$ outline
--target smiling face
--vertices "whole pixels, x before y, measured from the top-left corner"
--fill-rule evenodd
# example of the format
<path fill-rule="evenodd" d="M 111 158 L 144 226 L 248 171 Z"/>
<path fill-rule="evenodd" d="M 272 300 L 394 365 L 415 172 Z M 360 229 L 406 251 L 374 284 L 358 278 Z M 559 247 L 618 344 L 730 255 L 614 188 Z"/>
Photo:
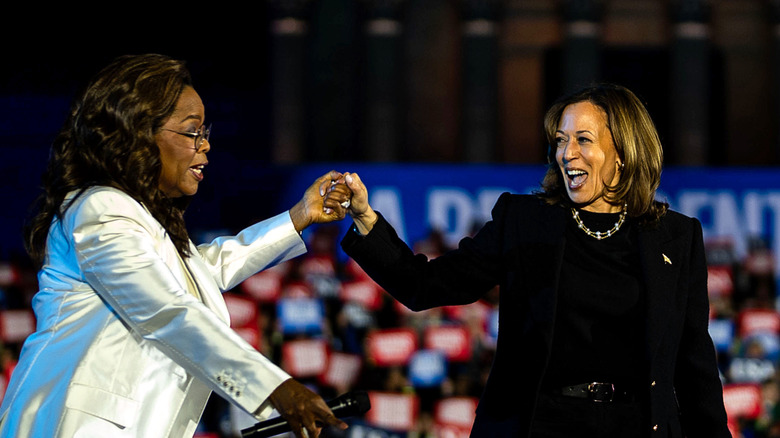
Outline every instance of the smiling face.
<path fill-rule="evenodd" d="M 200 150 L 196 151 L 194 139 L 173 131 L 192 133 L 197 132 L 205 120 L 205 109 L 199 96 L 192 87 L 184 87 L 173 114 L 165 122 L 155 137 L 161 155 L 162 167 L 159 184 L 159 188 L 169 197 L 191 196 L 197 192 L 199 182 L 203 180 L 203 169 L 207 163 L 206 153 L 211 149 L 208 141 L 204 142 Z"/>
<path fill-rule="evenodd" d="M 565 185 L 567 194 L 572 202 L 584 210 L 595 212 L 618 212 L 622 207 L 606 202 L 607 185 L 613 186 L 619 181 L 620 175 L 619 169 L 621 161 L 618 155 L 610 132 L 607 126 L 607 116 L 603 110 L 590 102 L 585 101 L 568 105 L 564 110 L 559 121 L 555 136 L 556 152 L 555 157 Z"/>

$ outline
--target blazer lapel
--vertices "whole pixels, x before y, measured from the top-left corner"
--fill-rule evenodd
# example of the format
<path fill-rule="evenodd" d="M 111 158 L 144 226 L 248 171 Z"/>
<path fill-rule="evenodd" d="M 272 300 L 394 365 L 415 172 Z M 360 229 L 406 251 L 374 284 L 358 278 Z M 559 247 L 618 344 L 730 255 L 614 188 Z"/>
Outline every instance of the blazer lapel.
<path fill-rule="evenodd" d="M 657 229 L 641 230 L 639 234 L 640 260 L 646 288 L 647 311 L 646 318 L 646 341 L 648 358 L 652 358 L 659 344 L 668 325 L 663 322 L 668 320 L 668 313 L 675 310 L 674 300 L 680 267 L 683 262 L 679 246 L 674 244 L 674 240 L 669 234 L 662 222 Z"/>
<path fill-rule="evenodd" d="M 188 268 L 192 276 L 200 294 L 203 303 L 213 311 L 222 320 L 227 324 L 230 324 L 230 316 L 225 302 L 221 292 L 215 283 L 209 272 L 207 267 L 201 259 L 194 244 L 190 243 L 190 248 L 193 255 L 187 258 L 184 262 Z"/>

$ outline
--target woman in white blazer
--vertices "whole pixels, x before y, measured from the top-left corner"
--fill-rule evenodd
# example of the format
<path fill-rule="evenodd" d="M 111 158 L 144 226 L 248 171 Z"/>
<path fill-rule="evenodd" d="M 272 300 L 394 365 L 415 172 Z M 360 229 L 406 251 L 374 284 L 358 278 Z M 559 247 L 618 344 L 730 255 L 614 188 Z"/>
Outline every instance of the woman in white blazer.
<path fill-rule="evenodd" d="M 38 329 L 26 340 L 0 409 L 0 437 L 192 437 L 212 390 L 261 420 L 274 408 L 288 419 L 296 435 L 318 436 L 321 425 L 347 426 L 334 416 L 322 399 L 286 374 L 233 332 L 222 293 L 258 271 L 306 252 L 299 232 L 309 225 L 344 218 L 349 191 L 341 184 L 325 192 L 331 184 L 330 172 L 317 180 L 291 210 L 247 228 L 234 237 L 221 238 L 197 247 L 188 238 L 182 214 L 187 197 L 196 193 L 210 148 L 203 105 L 182 62 L 158 55 L 123 56 L 100 72 L 75 102 L 68 120 L 53 146 L 38 209 L 26 231 L 28 252 L 41 267 L 38 278 L 40 290 L 33 300 Z"/>

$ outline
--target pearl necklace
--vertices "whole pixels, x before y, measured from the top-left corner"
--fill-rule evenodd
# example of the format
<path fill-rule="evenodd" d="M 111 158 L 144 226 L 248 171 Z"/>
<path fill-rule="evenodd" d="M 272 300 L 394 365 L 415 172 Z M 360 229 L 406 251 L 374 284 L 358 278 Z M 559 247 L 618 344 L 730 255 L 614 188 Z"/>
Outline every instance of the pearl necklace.
<path fill-rule="evenodd" d="M 595 231 L 597 232 L 592 231 L 584 224 L 579 216 L 579 212 L 575 208 L 571 208 L 572 214 L 575 221 L 579 228 L 583 230 L 587 235 L 599 240 L 609 237 L 614 234 L 620 229 L 624 222 L 627 214 L 627 204 L 624 204 L 618 220 L 613 227 L 613 228 L 605 232 Z"/>

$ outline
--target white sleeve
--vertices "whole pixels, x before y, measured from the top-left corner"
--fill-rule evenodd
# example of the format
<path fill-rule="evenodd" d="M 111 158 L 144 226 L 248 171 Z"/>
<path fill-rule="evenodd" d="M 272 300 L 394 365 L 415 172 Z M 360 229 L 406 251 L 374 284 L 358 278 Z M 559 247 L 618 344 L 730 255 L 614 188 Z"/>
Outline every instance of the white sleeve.
<path fill-rule="evenodd" d="M 217 238 L 210 243 L 200 245 L 196 248 L 220 289 L 224 291 L 232 288 L 247 278 L 262 270 L 298 256 L 306 252 L 306 247 L 301 237 L 294 227 L 288 211 L 248 227 L 235 236 Z"/>
<path fill-rule="evenodd" d="M 172 245 L 164 236 L 164 231 L 142 206 L 124 194 L 108 191 L 86 195 L 67 211 L 64 222 L 71 229 L 78 261 L 86 280 L 131 330 L 144 339 L 152 343 L 196 378 L 205 382 L 213 389 L 251 414 L 260 406 L 267 407 L 266 400 L 273 390 L 290 376 L 262 355 L 239 336 L 212 311 L 189 294 L 160 254 L 161 245 Z M 228 377 L 235 386 L 232 391 L 225 390 L 221 382 Z"/>

